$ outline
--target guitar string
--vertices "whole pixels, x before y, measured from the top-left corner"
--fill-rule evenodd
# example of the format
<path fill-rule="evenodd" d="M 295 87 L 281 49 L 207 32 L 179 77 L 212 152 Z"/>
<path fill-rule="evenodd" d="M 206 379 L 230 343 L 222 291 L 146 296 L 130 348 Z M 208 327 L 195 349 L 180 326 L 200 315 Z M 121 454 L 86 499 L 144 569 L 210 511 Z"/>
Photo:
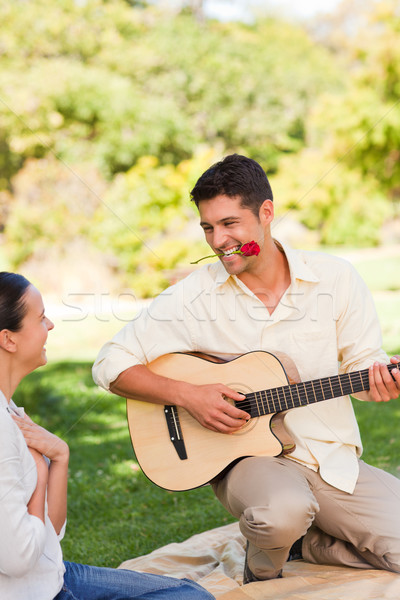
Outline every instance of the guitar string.
<path fill-rule="evenodd" d="M 235 404 L 248 412 L 253 416 L 260 416 L 273 413 L 280 412 L 286 408 L 282 406 L 280 395 L 281 393 L 287 409 L 287 392 L 290 393 L 291 404 L 290 408 L 300 407 L 323 400 L 359 392 L 364 390 L 369 389 L 369 372 L 367 368 L 365 370 L 328 377 L 316 380 L 291 384 L 277 388 L 272 388 L 257 393 L 261 394 L 263 410 L 252 410 L 254 406 L 252 393 L 246 395 L 246 400 L 240 402 Z M 388 365 L 389 371 L 397 367 L 395 363 Z M 296 399 L 294 401 L 292 390 L 295 390 Z M 278 404 L 274 399 L 274 391 L 278 400 Z M 315 387 L 318 384 L 320 388 L 319 392 Z M 329 384 L 329 388 L 325 389 L 323 388 Z"/>
<path fill-rule="evenodd" d="M 254 393 L 246 394 L 246 400 L 238 402 L 236 405 L 251 413 L 256 412 L 256 416 L 271 413 L 280 412 L 288 408 L 288 392 L 290 395 L 289 400 L 290 408 L 299 407 L 322 400 L 358 392 L 367 389 L 368 379 L 368 368 L 367 370 L 324 378 L 313 381 L 301 382 L 277 388 L 271 388 L 261 392 L 263 410 L 252 410 L 254 403 L 253 404 Z M 278 402 L 274 400 L 274 393 L 276 394 Z M 292 391 L 296 391 L 294 400 Z M 287 406 L 281 405 L 283 400 Z M 316 389 L 317 383 L 321 389 Z"/>
<path fill-rule="evenodd" d="M 236 406 L 250 413 L 252 417 L 259 416 L 281 412 L 290 408 L 296 408 L 306 406 L 320 401 L 354 393 L 369 389 L 369 370 L 365 370 L 342 374 L 309 381 L 296 383 L 246 394 L 246 400 L 235 402 Z M 193 418 L 184 410 L 179 415 L 175 414 L 174 420 L 178 419 L 177 426 L 187 417 L 192 422 Z M 390 371 L 396 368 L 395 364 L 387 365 Z M 320 385 L 320 390 L 315 389 L 316 384 Z M 275 392 L 277 400 L 273 400 Z M 283 400 L 286 406 L 281 405 Z M 262 409 L 258 408 L 261 404 Z"/>
<path fill-rule="evenodd" d="M 244 410 L 250 410 L 251 413 L 256 412 L 257 417 L 263 414 L 278 412 L 288 409 L 287 402 L 288 397 L 287 392 L 290 388 L 291 404 L 290 408 L 300 407 L 320 401 L 349 394 L 358 392 L 366 389 L 365 385 L 340 385 L 339 382 L 333 385 L 333 395 L 329 389 L 326 395 L 322 386 L 320 391 L 315 390 L 314 383 L 308 382 L 301 384 L 295 384 L 276 389 L 266 390 L 263 393 L 263 410 L 254 410 L 253 394 L 246 395 L 246 399 L 236 404 Z M 286 406 L 282 405 L 280 394 L 285 402 Z M 274 391 L 277 396 L 278 402 L 274 399 Z M 292 390 L 295 392 L 293 395 Z"/>

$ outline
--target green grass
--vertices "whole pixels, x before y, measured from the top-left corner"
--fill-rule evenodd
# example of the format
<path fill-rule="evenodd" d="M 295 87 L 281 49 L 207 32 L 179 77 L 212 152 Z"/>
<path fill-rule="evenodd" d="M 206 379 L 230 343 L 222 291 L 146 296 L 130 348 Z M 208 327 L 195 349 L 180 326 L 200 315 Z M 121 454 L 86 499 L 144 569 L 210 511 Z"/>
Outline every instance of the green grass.
<path fill-rule="evenodd" d="M 85 318 L 81 320 L 69 320 L 64 316 L 52 315 L 50 310 L 46 310 L 47 315 L 54 322 L 55 328 L 49 335 L 47 343 L 47 354 L 50 362 L 57 361 L 68 360 L 72 357 L 76 360 L 93 362 L 98 352 L 103 344 L 110 339 L 126 324 L 128 317 L 123 321 L 119 320 L 112 315 L 102 315 L 100 319 L 94 315 L 85 315 Z M 133 313 L 130 318 L 134 317 Z"/>
<path fill-rule="evenodd" d="M 400 400 L 383 403 L 374 403 L 357 401 L 353 399 L 353 404 L 360 429 L 364 447 L 363 458 L 366 462 L 390 472 L 400 478 L 400 439 L 398 435 L 398 423 L 400 419 Z"/>
<path fill-rule="evenodd" d="M 400 289 L 400 256 L 394 256 L 390 257 L 356 261 L 355 265 L 358 271 L 372 291 L 380 291 L 385 290 L 392 291 Z"/>
<path fill-rule="evenodd" d="M 400 345 L 400 291 L 395 292 L 389 292 L 375 293 L 374 298 L 375 304 L 382 329 L 383 345 L 389 356 L 399 353 Z"/>

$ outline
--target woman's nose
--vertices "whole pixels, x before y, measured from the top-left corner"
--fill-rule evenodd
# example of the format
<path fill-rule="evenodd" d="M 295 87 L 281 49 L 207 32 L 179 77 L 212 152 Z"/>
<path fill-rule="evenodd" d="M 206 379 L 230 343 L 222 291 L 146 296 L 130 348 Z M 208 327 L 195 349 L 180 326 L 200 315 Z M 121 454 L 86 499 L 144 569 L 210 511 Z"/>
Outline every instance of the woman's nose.
<path fill-rule="evenodd" d="M 46 321 L 47 327 L 49 331 L 53 329 L 54 328 L 54 324 L 51 320 L 46 317 Z"/>

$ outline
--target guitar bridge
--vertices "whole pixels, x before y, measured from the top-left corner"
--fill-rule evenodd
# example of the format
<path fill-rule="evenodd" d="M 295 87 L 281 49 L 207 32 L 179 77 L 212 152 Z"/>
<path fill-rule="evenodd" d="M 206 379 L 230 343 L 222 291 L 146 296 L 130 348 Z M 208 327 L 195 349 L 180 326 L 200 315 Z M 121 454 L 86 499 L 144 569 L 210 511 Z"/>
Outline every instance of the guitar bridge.
<path fill-rule="evenodd" d="M 168 428 L 170 440 L 173 444 L 176 451 L 178 455 L 181 460 L 185 460 L 188 458 L 187 455 L 184 441 L 183 440 L 177 408 L 176 406 L 164 406 L 164 412 Z"/>

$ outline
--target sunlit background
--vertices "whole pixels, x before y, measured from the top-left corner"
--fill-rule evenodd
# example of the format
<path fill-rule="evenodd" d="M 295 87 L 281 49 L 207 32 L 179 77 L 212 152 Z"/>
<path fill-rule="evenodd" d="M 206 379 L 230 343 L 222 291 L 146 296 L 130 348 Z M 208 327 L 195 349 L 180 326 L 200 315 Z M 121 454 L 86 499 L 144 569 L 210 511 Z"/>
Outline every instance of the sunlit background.
<path fill-rule="evenodd" d="M 100 345 L 154 295 L 192 270 L 189 262 L 208 252 L 188 193 L 199 175 L 213 162 L 234 151 L 259 160 L 270 177 L 276 204 L 275 235 L 298 247 L 317 249 L 345 256 L 357 265 L 374 294 L 383 325 L 385 348 L 390 352 L 399 347 L 400 253 L 400 152 L 400 3 L 394 0 L 373 1 L 205 0 L 108 0 L 1 0 L 0 5 L 0 268 L 23 272 L 43 291 L 49 312 L 58 326 L 49 343 L 50 359 L 76 355 L 92 359 Z"/>

